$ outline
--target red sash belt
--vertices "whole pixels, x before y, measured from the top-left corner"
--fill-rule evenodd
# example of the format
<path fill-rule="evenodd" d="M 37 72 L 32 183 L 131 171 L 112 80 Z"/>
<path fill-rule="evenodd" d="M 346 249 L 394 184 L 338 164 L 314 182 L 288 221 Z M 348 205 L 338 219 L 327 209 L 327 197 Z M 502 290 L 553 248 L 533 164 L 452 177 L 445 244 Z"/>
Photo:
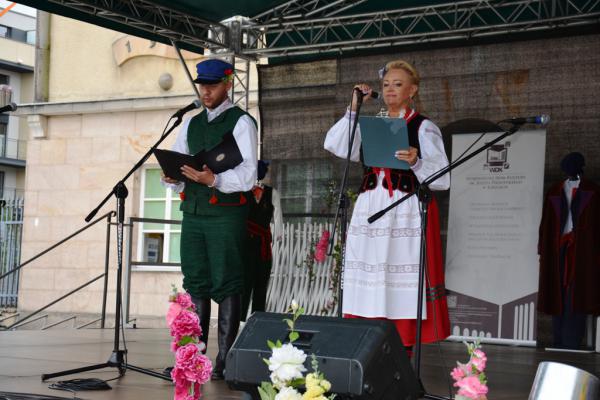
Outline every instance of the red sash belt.
<path fill-rule="evenodd" d="M 391 178 L 391 172 L 390 168 L 385 168 L 373 167 L 373 169 L 374 173 L 378 176 L 380 171 L 383 169 L 384 173 L 384 178 L 387 184 L 388 191 L 389 195 L 389 197 L 393 197 L 393 190 Z"/>
<path fill-rule="evenodd" d="M 261 240 L 261 261 L 267 261 L 272 259 L 271 245 L 272 239 L 270 228 L 266 228 L 256 223 L 251 221 L 247 221 L 247 227 L 248 233 L 252 235 L 259 236 Z"/>
<path fill-rule="evenodd" d="M 575 263 L 575 256 L 574 235 L 572 231 L 568 233 L 563 235 L 560 240 L 560 245 L 561 250 L 565 246 L 564 272 L 563 279 L 563 286 L 567 287 L 571 284 L 574 277 Z"/>

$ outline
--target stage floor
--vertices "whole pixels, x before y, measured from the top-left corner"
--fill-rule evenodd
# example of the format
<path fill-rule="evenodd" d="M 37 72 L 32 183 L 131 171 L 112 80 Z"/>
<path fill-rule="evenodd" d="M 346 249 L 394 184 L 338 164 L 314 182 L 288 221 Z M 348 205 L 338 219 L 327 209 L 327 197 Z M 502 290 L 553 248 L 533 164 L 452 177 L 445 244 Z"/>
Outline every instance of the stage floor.
<path fill-rule="evenodd" d="M 73 397 L 70 393 L 48 389 L 48 382 L 41 382 L 41 374 L 55 372 L 105 362 L 112 352 L 114 330 L 87 329 L 81 330 L 14 331 L 0 333 L 0 392 L 14 392 L 44 394 L 69 398 Z M 538 363 L 542 361 L 556 361 L 579 367 L 600 377 L 600 355 L 551 352 L 530 348 L 494 345 L 485 345 L 484 349 L 488 354 L 487 374 L 490 382 L 490 393 L 488 398 L 492 400 L 522 400 L 527 398 L 534 378 Z M 173 387 L 170 382 L 129 370 L 124 377 L 109 383 L 114 388 L 109 391 L 94 391 L 78 392 L 77 397 L 88 399 L 152 400 L 157 399 L 170 399 L 173 395 Z M 126 329 L 128 362 L 136 366 L 158 371 L 171 364 L 173 355 L 169 352 L 169 335 L 166 329 Z M 456 360 L 466 362 L 466 348 L 462 343 L 444 342 L 439 345 L 424 346 L 421 368 L 423 382 L 429 393 L 448 396 L 449 373 Z M 207 383 L 203 388 L 205 399 L 240 399 L 241 393 L 228 390 L 225 383 L 221 381 Z M 117 376 L 116 368 L 101 371 L 87 372 L 55 379 L 94 378 L 109 379 Z M 216 341 L 212 337 L 209 341 L 209 354 L 212 358 L 216 352 Z"/>

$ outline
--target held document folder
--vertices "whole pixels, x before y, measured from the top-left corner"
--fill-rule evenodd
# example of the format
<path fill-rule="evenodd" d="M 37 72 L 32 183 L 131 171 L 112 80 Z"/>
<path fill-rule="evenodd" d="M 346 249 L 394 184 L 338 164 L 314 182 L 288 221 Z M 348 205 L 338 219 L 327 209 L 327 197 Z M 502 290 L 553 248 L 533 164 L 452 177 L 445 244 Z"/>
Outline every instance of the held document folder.
<path fill-rule="evenodd" d="M 234 168 L 241 163 L 243 159 L 232 132 L 228 132 L 223 137 L 222 141 L 210 150 L 206 151 L 201 151 L 194 155 L 190 155 L 168 150 L 157 149 L 153 152 L 166 176 L 180 181 L 189 181 L 181 172 L 181 166 L 186 165 L 200 171 L 205 164 L 213 173 L 217 174 L 225 171 Z"/>
<path fill-rule="evenodd" d="M 410 167 L 407 162 L 399 160 L 395 157 L 396 150 L 404 150 L 409 148 L 408 134 L 406 122 L 403 118 L 371 117 L 364 117 L 359 117 L 364 162 L 367 166 L 376 167 L 382 167 L 408 170 Z"/>

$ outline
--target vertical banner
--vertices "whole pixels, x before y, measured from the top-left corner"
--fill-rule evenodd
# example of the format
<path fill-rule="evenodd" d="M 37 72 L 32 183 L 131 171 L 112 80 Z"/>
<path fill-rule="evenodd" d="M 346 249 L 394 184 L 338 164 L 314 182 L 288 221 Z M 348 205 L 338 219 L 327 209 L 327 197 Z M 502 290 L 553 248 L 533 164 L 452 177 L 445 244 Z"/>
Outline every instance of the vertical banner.
<path fill-rule="evenodd" d="M 536 310 L 538 283 L 538 265 L 537 245 L 543 198 L 546 130 L 519 131 L 503 140 L 452 171 L 447 247 L 446 280 L 452 335 L 512 340 L 534 345 L 536 336 Z M 454 134 L 452 144 L 452 160 L 457 159 L 481 134 Z M 487 133 L 479 143 L 489 142 L 498 137 L 501 133 Z"/>

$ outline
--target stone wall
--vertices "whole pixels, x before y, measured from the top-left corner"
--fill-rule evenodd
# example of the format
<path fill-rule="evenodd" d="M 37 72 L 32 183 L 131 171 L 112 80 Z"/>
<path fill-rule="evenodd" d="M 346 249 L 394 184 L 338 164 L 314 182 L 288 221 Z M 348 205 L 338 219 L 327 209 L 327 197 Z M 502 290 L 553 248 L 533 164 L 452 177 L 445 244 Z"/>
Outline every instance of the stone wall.
<path fill-rule="evenodd" d="M 29 140 L 27 157 L 25 207 L 22 262 L 86 225 L 83 218 L 110 192 L 113 185 L 128 172 L 133 165 L 158 138 L 164 123 L 173 110 L 160 111 L 126 111 L 107 113 L 64 115 L 48 118 L 47 138 Z M 106 222 L 102 222 L 25 267 L 21 275 L 19 291 L 19 309 L 25 312 L 41 307 L 103 272 L 106 249 Z M 130 309 L 132 316 L 163 316 L 167 306 L 167 297 L 173 283 L 181 287 L 181 276 L 177 269 L 173 272 L 133 272 L 131 276 L 131 296 Z M 54 313 L 97 314 L 101 311 L 103 281 L 99 280 L 76 294 L 54 305 L 49 311 Z M 140 196 L 140 171 L 125 182 L 130 192 L 126 202 L 126 221 L 131 216 L 139 216 Z M 111 225 L 109 277 L 109 295 L 106 312 L 114 313 L 114 291 L 116 279 L 116 229 Z M 115 209 L 115 200 L 113 196 L 98 213 L 97 217 Z M 173 134 L 163 145 L 169 147 L 175 138 Z M 132 244 L 135 253 L 136 234 Z"/>
<path fill-rule="evenodd" d="M 382 55 L 338 59 L 291 65 L 265 66 L 260 69 L 262 119 L 265 157 L 274 160 L 321 158 L 333 159 L 322 147 L 323 138 L 328 128 L 342 116 L 350 98 L 351 89 L 356 82 L 365 82 L 378 87 L 377 72 L 387 61 L 400 58 L 414 63 L 421 75 L 419 108 L 441 127 L 453 121 L 465 118 L 481 118 L 495 121 L 514 116 L 549 114 L 553 120 L 547 128 L 546 183 L 554 182 L 562 176 L 558 164 L 563 155 L 571 151 L 581 151 L 587 159 L 586 173 L 590 179 L 600 180 L 600 159 L 595 156 L 600 149 L 600 98 L 598 94 L 600 86 L 600 34 L 422 51 L 399 52 Z M 380 108 L 373 104 L 362 109 L 365 114 L 372 114 Z"/>

